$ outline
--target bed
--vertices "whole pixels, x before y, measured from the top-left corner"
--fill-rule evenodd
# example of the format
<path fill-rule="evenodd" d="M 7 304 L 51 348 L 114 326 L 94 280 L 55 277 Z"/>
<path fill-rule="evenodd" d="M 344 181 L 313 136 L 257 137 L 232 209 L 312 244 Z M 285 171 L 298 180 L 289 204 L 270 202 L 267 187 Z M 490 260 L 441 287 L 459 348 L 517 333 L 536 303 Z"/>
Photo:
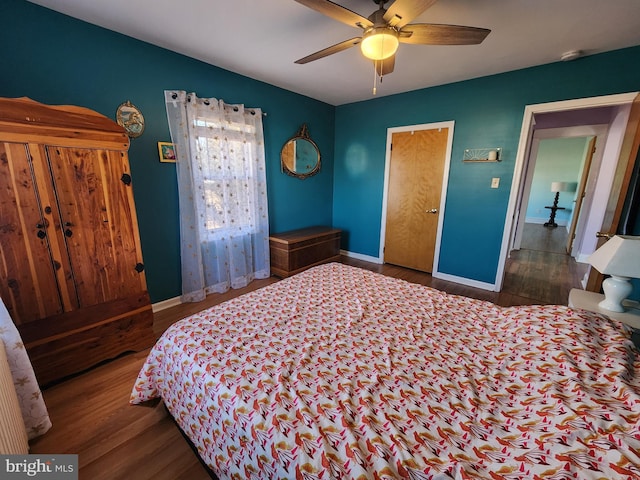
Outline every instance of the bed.
<path fill-rule="evenodd" d="M 627 327 L 604 316 L 562 306 L 499 307 L 491 303 L 449 294 L 340 263 L 325 264 L 190 316 L 171 326 L 152 348 L 132 390 L 131 403 L 138 404 L 159 397 L 210 468 L 221 480 L 230 479 L 557 479 L 640 479 L 640 356 L 634 348 Z"/>

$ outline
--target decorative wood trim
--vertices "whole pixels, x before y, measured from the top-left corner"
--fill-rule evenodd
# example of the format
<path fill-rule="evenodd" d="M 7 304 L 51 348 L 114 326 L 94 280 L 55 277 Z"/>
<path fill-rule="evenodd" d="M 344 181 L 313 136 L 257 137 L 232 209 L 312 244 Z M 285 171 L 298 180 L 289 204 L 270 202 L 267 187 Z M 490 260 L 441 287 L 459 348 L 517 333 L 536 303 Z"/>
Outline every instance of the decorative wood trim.
<path fill-rule="evenodd" d="M 87 108 L 67 105 L 59 106 L 49 106 L 24 97 L 15 99 L 9 98 L 0 98 L 0 139 L 4 141 L 28 143 L 38 143 L 63 146 L 71 146 L 89 148 L 104 148 L 120 150 L 127 150 L 129 146 L 129 139 L 123 127 L 107 117 Z"/>

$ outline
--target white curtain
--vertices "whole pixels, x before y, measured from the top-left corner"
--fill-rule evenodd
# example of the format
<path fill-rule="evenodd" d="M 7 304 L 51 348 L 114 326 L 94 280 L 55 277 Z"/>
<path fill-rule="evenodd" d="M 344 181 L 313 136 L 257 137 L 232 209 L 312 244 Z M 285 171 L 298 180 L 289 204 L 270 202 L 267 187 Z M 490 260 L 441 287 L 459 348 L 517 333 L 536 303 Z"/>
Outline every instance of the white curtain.
<path fill-rule="evenodd" d="M 28 437 L 32 439 L 47 432 L 52 426 L 45 403 L 30 360 L 20 335 L 2 299 L 0 299 L 0 342 L 4 343 L 8 362 Z M 1 387 L 6 388 L 6 384 Z"/>
<path fill-rule="evenodd" d="M 228 104 L 213 98 L 198 98 L 195 94 L 182 91 L 165 91 L 165 100 L 172 141 L 176 145 L 177 171 L 179 195 L 182 277 L 182 301 L 200 301 L 209 293 L 244 287 L 255 278 L 266 278 L 270 275 L 268 230 L 268 215 L 262 113 L 260 109 Z"/>

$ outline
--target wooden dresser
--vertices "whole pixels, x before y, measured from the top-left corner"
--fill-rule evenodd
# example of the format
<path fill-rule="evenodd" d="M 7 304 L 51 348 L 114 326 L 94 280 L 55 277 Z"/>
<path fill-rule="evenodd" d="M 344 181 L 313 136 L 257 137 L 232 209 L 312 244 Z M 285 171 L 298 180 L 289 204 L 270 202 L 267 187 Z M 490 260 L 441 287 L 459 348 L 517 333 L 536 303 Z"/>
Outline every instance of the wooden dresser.
<path fill-rule="evenodd" d="M 338 261 L 340 257 L 340 246 L 341 230 L 328 227 L 317 226 L 275 234 L 269 237 L 270 249 L 271 273 L 282 278 L 290 276 L 316 265 L 333 261 Z"/>

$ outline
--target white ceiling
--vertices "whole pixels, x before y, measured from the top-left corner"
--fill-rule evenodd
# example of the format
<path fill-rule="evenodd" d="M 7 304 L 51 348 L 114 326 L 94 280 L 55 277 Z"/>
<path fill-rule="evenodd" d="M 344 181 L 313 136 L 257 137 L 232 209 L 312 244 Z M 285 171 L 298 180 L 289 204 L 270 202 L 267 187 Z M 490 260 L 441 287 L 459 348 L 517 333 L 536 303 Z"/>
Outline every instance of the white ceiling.
<path fill-rule="evenodd" d="M 291 0 L 30 0 L 31 2 L 249 77 L 335 105 L 371 99 L 374 76 L 373 63 L 362 56 L 358 46 L 305 65 L 294 64 L 295 60 L 334 44 L 359 35 L 361 31 L 338 22 Z M 411 23 L 443 23 L 487 28 L 493 30 L 480 46 L 426 46 L 401 44 L 396 59 L 395 70 L 378 85 L 377 97 L 558 61 L 563 52 L 581 50 L 588 55 L 640 44 L 640 0 L 440 0 Z M 367 18 L 377 7 L 372 0 L 333 0 Z"/>

